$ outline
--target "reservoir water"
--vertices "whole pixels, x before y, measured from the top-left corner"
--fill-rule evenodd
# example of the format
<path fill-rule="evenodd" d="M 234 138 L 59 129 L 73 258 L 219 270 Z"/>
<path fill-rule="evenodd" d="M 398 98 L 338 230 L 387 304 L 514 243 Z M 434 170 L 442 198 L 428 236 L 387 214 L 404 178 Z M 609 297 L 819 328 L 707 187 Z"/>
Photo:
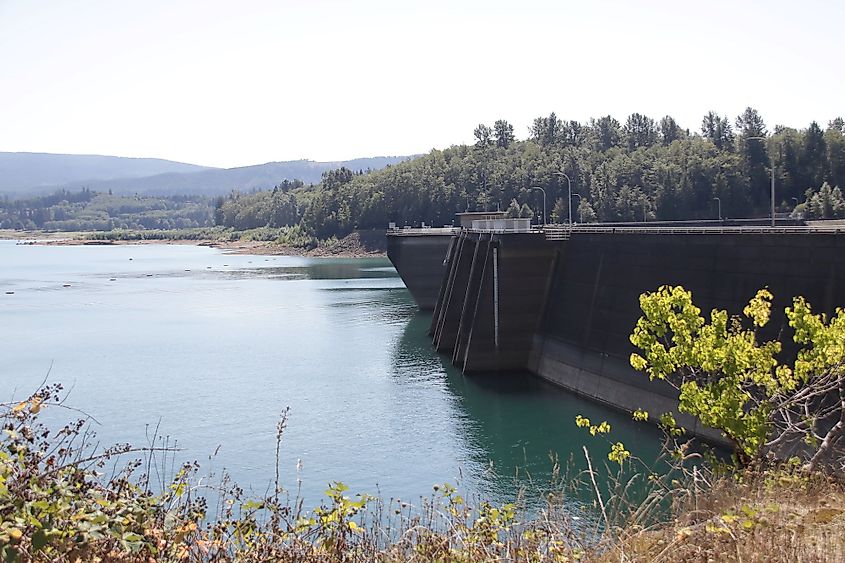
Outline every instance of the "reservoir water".
<path fill-rule="evenodd" d="M 419 312 L 387 259 L 321 259 L 227 254 L 212 248 L 184 245 L 76 246 L 30 246 L 0 240 L 0 401 L 22 400 L 47 376 L 71 389 L 67 403 L 93 415 L 99 442 L 145 444 L 151 427 L 178 441 L 178 460 L 199 460 L 203 473 L 219 474 L 224 467 L 241 486 L 263 495 L 274 478 L 275 424 L 285 407 L 291 410 L 281 449 L 281 484 L 294 491 L 299 477 L 306 506 L 319 506 L 327 482 L 343 481 L 356 491 L 412 501 L 430 493 L 434 484 L 448 482 L 490 501 L 511 502 L 520 486 L 529 489 L 529 500 L 550 481 L 553 456 L 583 464 L 581 444 L 589 444 L 599 460 L 610 447 L 573 425 L 576 414 L 612 423 L 615 438 L 647 458 L 656 451 L 657 435 L 653 429 L 630 422 L 628 416 L 580 400 L 526 373 L 464 377 L 432 349 L 426 333 L 431 316 Z M 74 415 L 52 412 L 53 417 Z"/>

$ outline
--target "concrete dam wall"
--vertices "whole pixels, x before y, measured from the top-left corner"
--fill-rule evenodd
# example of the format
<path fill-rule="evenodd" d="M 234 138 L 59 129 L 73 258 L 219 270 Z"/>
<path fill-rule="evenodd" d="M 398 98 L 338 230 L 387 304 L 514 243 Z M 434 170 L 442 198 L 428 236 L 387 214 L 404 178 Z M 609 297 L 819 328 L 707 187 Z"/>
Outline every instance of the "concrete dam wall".
<path fill-rule="evenodd" d="M 418 306 L 421 310 L 430 311 L 435 307 L 445 267 L 446 255 L 453 238 L 451 229 L 447 232 L 432 230 L 428 232 L 404 234 L 400 231 L 387 234 L 387 254 Z"/>
<path fill-rule="evenodd" d="M 644 409 L 657 413 L 677 409 L 676 393 L 664 383 L 652 382 L 629 366 L 629 358 L 635 347 L 627 339 L 640 315 L 638 295 L 664 285 L 682 285 L 693 292 L 695 302 L 705 314 L 716 307 L 738 315 L 757 290 L 766 286 L 774 293 L 773 316 L 761 338 L 792 338 L 783 311 L 797 294 L 806 297 L 816 312 L 834 313 L 835 308 L 845 306 L 845 233 L 800 231 L 728 232 L 700 229 L 684 233 L 608 229 L 567 231 L 568 240 L 550 240 L 542 233 L 485 233 L 466 231 L 426 243 L 405 244 L 407 237 L 395 244 L 406 248 L 389 256 L 421 307 L 434 302 L 430 334 L 438 351 L 452 356 L 452 362 L 466 373 L 525 369 L 583 396 L 624 410 Z M 697 433 L 718 441 L 719 437 L 707 428 L 695 428 L 692 419 L 679 420 Z M 416 294 L 405 276 L 423 270 L 426 276 L 414 280 Z M 417 263 L 413 249 L 419 248 L 425 262 L 406 270 L 408 262 Z M 437 248 L 442 249 L 437 282 L 433 273 Z M 795 352 L 785 345 L 785 356 Z"/>
<path fill-rule="evenodd" d="M 505 237 L 489 233 L 465 232 L 454 238 L 449 248 L 437 302 L 434 310 L 430 332 L 437 350 L 451 355 L 454 364 L 466 372 L 519 370 L 527 367 L 532 346 L 532 338 L 539 328 L 546 296 L 549 290 L 555 253 L 554 245 L 548 243 L 542 235 L 526 234 Z"/>

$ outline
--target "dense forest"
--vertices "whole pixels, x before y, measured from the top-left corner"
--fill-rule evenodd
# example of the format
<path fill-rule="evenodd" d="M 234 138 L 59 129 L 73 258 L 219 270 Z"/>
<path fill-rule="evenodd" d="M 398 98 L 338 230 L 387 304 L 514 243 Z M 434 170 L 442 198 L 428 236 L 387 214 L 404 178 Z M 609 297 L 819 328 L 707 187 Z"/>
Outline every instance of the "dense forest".
<path fill-rule="evenodd" d="M 775 125 L 770 131 L 757 111 L 749 107 L 733 121 L 711 111 L 704 116 L 698 133 L 683 128 L 669 115 L 658 120 L 634 113 L 622 123 L 608 115 L 585 123 L 562 120 L 553 114 L 535 119 L 525 140 L 517 140 L 512 124 L 500 119 L 491 126 L 480 124 L 474 131 L 476 143 L 440 150 L 375 171 L 354 171 L 344 167 L 324 172 L 318 185 L 285 180 L 269 191 L 233 192 L 224 197 L 118 197 L 84 190 L 77 194 L 63 191 L 51 196 L 22 201 L 0 200 L 0 227 L 63 230 L 108 230 L 116 228 L 167 229 L 216 225 L 234 229 L 295 227 L 303 235 L 323 239 L 346 234 L 354 229 L 383 229 L 392 221 L 399 225 L 452 225 L 456 212 L 500 209 L 541 220 L 543 201 L 539 186 L 546 191 L 549 221 L 565 222 L 568 217 L 567 177 L 572 186 L 572 216 L 575 222 L 711 219 L 766 217 L 770 214 L 770 180 L 774 163 L 777 213 L 812 218 L 845 218 L 845 202 L 840 186 L 845 187 L 845 120 L 836 117 L 823 129 L 814 121 L 805 130 Z"/>
<path fill-rule="evenodd" d="M 572 182 L 574 220 L 581 222 L 704 219 L 717 219 L 720 205 L 723 218 L 765 217 L 769 215 L 771 166 L 775 164 L 777 213 L 801 215 L 810 218 L 845 218 L 845 201 L 838 186 L 845 186 L 845 120 L 836 117 L 824 130 L 815 121 L 802 130 L 777 125 L 769 130 L 758 112 L 749 107 L 733 121 L 712 111 L 703 117 L 700 132 L 690 132 L 668 116 L 658 120 L 634 113 L 621 123 L 609 115 L 586 123 L 560 120 L 554 113 L 534 120 L 527 140 L 516 140 L 513 126 L 504 120 L 475 128 L 475 145 L 451 147 L 378 171 L 360 175 L 344 168 L 324 173 L 322 183 L 312 188 L 288 183 L 272 191 L 245 195 L 235 193 L 216 201 L 215 223 L 237 229 L 298 224 L 319 238 L 344 234 L 355 228 L 384 228 L 391 221 L 400 225 L 425 223 L 431 225 L 452 224 L 456 212 L 467 210 L 490 210 L 528 203 L 535 215 L 542 211 L 542 194 L 534 186 L 546 189 L 550 221 L 565 221 L 568 215 L 566 174 Z"/>
<path fill-rule="evenodd" d="M 98 193 L 83 187 L 79 192 L 60 190 L 50 195 L 10 201 L 8 197 L 0 198 L 0 228 L 11 229 L 42 229 L 52 231 L 109 231 L 115 229 L 181 229 L 208 226 L 212 224 L 211 200 L 206 198 L 176 196 L 164 197 L 119 196 L 106 193 Z"/>

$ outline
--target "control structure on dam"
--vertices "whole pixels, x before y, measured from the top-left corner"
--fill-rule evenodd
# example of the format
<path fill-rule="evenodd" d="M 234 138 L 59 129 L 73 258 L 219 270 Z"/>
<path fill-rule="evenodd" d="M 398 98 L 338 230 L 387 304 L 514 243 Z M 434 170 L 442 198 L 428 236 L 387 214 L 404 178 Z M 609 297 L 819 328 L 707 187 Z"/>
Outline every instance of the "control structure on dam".
<path fill-rule="evenodd" d="M 421 309 L 432 311 L 430 332 L 434 346 L 465 373 L 526 370 L 585 397 L 628 411 L 641 408 L 654 412 L 677 410 L 676 392 L 663 382 L 652 382 L 629 366 L 630 354 L 635 351 L 628 338 L 640 315 L 639 296 L 662 285 L 681 285 L 692 291 L 696 303 L 705 312 L 716 307 L 737 315 L 761 287 L 768 287 L 774 295 L 772 319 L 760 337 L 771 340 L 789 332 L 784 311 L 794 296 L 803 295 L 817 312 L 834 313 L 836 308 L 845 306 L 845 224 L 816 226 L 798 225 L 775 227 L 724 226 L 647 226 L 593 225 L 536 228 L 499 219 L 473 220 L 471 225 L 452 229 L 406 229 L 388 231 L 388 255 Z M 718 434 L 682 417 L 680 422 L 696 432 L 719 442 Z M 785 345 L 785 355 L 795 352 Z"/>

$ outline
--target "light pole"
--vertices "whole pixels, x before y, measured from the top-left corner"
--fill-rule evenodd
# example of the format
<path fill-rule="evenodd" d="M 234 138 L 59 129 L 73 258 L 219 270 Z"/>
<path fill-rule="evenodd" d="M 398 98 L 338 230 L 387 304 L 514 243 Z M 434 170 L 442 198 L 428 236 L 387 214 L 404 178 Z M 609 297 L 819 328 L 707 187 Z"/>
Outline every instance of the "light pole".
<path fill-rule="evenodd" d="M 556 172 L 553 174 L 565 177 L 568 183 L 568 223 L 571 228 L 572 224 L 572 219 L 571 202 L 572 196 L 571 185 L 571 181 L 569 177 L 563 172 Z"/>
<path fill-rule="evenodd" d="M 775 225 L 775 164 L 774 155 L 770 155 L 771 163 L 771 226 L 774 227 Z M 746 140 L 756 140 L 765 141 L 767 137 L 759 136 L 751 136 L 746 138 Z"/>
<path fill-rule="evenodd" d="M 543 226 L 547 225 L 546 224 L 546 194 L 545 190 L 541 187 L 537 186 L 531 186 L 530 189 L 535 189 L 540 190 L 543 194 Z"/>
<path fill-rule="evenodd" d="M 581 194 L 575 193 L 570 195 L 570 206 L 571 204 L 571 197 L 573 196 L 578 197 L 579 201 L 579 223 L 583 223 L 582 209 L 581 204 L 582 199 L 580 195 Z"/>
<path fill-rule="evenodd" d="M 714 200 L 717 202 L 718 206 L 718 220 L 720 221 L 722 220 L 721 207 L 721 201 L 719 197 L 713 197 L 713 201 Z"/>

